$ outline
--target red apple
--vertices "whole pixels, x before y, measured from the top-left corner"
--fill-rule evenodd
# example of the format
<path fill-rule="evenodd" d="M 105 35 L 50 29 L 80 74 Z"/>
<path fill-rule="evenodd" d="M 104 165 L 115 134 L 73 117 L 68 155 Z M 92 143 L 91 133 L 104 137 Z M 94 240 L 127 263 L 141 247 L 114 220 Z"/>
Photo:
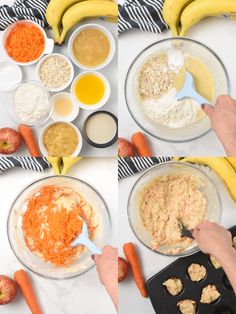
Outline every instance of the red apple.
<path fill-rule="evenodd" d="M 123 138 L 118 138 L 118 156 L 121 157 L 134 157 L 135 155 L 135 151 L 133 146 L 130 142 Z"/>
<path fill-rule="evenodd" d="M 126 260 L 120 257 L 118 257 L 118 282 L 119 282 L 123 280 L 127 277 L 129 269 L 129 266 Z"/>
<path fill-rule="evenodd" d="M 14 281 L 10 278 L 4 275 L 0 275 L 0 305 L 8 304 L 9 303 L 15 298 L 17 291 L 17 287 Z"/>
<path fill-rule="evenodd" d="M 12 154 L 18 150 L 21 144 L 22 140 L 20 135 L 18 132 L 11 128 L 1 128 L 0 131 L 0 152 L 1 154 L 5 154 L 7 155 Z"/>

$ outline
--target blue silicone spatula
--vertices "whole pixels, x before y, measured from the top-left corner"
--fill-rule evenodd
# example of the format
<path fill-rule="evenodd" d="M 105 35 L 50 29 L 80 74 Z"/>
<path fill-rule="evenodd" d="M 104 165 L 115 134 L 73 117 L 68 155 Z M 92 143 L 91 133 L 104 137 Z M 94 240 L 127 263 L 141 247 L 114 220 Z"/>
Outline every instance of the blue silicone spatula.
<path fill-rule="evenodd" d="M 186 71 L 185 83 L 184 84 L 183 88 L 178 92 L 176 96 L 177 100 L 180 100 L 184 98 L 191 98 L 201 105 L 202 104 L 206 104 L 210 102 L 202 96 L 196 91 L 195 86 L 194 80 L 192 76 L 189 72 Z"/>
<path fill-rule="evenodd" d="M 73 246 L 84 245 L 90 250 L 92 254 L 97 254 L 101 255 L 101 250 L 89 239 L 87 226 L 85 222 L 84 222 L 82 227 L 82 231 L 80 235 L 74 240 L 72 241 L 71 245 Z"/>

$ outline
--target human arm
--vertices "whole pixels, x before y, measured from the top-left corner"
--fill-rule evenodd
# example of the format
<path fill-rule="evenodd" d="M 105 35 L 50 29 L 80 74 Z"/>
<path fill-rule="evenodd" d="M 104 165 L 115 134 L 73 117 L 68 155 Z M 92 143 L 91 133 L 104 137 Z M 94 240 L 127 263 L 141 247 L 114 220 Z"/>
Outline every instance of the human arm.
<path fill-rule="evenodd" d="M 219 261 L 227 276 L 233 288 L 236 294 L 236 270 L 235 272 L 236 264 L 236 250 L 232 246 L 232 237 L 231 233 L 218 224 L 205 221 L 197 226 L 194 230 L 193 235 L 200 248 L 204 253 L 212 255 Z"/>
<path fill-rule="evenodd" d="M 206 104 L 202 106 L 203 110 L 208 116 L 210 120 L 212 129 L 214 130 L 217 136 L 223 145 L 227 155 L 230 156 L 236 156 L 236 101 L 229 96 L 219 96 L 214 107 Z"/>
<path fill-rule="evenodd" d="M 117 249 L 110 246 L 105 246 L 102 250 L 102 254 L 100 255 L 94 255 L 93 258 L 96 265 L 97 271 L 101 282 L 105 287 L 113 302 L 113 303 L 117 310 L 118 310 L 118 251 Z"/>

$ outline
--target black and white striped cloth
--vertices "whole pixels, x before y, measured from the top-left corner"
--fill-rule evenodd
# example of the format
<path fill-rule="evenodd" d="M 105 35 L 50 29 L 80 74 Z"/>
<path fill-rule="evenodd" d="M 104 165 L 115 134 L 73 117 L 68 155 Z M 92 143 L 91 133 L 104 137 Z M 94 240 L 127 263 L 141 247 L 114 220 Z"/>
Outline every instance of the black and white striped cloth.
<path fill-rule="evenodd" d="M 126 0 L 125 5 L 119 5 L 118 28 L 119 35 L 120 34 L 127 30 L 134 28 L 139 29 L 144 31 L 148 31 L 156 33 L 160 33 L 169 28 L 168 27 L 163 18 L 162 11 L 164 0 Z"/>
<path fill-rule="evenodd" d="M 45 157 L 0 157 L 0 173 L 1 173 L 11 168 L 18 167 L 28 170 L 34 170 L 32 171 L 42 172 L 46 169 L 51 167 L 50 163 L 49 163 Z"/>
<path fill-rule="evenodd" d="M 16 0 L 12 6 L 5 5 L 1 5 L 0 8 L 0 31 L 1 31 L 5 30 L 8 26 L 15 22 L 19 20 L 31 20 L 37 23 L 44 28 L 48 27 L 48 24 L 47 24 L 45 15 L 49 0 Z"/>
<path fill-rule="evenodd" d="M 121 158 L 122 157 L 118 158 L 118 178 L 121 179 L 128 177 L 145 170 L 155 165 L 166 162 L 171 160 L 171 158 L 169 157 L 137 157 Z"/>

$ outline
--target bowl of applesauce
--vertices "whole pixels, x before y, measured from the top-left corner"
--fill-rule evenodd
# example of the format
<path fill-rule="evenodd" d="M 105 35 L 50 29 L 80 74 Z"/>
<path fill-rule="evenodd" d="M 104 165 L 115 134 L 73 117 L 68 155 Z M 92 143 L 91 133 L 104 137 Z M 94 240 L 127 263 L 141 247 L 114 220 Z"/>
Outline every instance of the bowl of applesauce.
<path fill-rule="evenodd" d="M 84 70 L 99 70 L 105 67 L 110 63 L 114 56 L 116 47 L 114 38 L 110 31 L 106 28 L 98 24 L 93 24 L 89 23 L 81 26 L 74 31 L 71 36 L 69 40 L 68 48 L 70 57 L 74 64 L 80 68 Z"/>

